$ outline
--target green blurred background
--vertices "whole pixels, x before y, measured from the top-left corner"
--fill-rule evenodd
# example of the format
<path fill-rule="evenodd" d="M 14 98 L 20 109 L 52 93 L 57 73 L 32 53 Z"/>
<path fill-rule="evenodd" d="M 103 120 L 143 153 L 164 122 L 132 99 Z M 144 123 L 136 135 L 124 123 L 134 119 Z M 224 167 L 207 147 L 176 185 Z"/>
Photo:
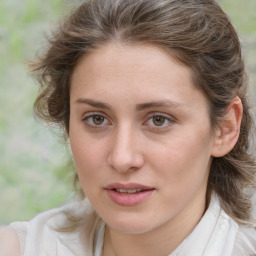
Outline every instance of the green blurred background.
<path fill-rule="evenodd" d="M 34 59 L 36 53 L 43 47 L 44 39 L 59 18 L 74 4 L 75 0 L 46 0 L 42 1 L 36 0 L 0 0 L 0 225 L 12 221 L 29 219 L 37 213 L 44 210 L 58 205 L 69 199 L 73 193 L 73 169 L 69 162 L 70 157 L 65 145 L 60 138 L 58 129 L 41 123 L 33 117 L 33 103 L 38 91 L 38 86 L 29 75 L 26 64 L 28 60 Z M 229 15 L 240 35 L 244 50 L 252 91 L 251 95 L 255 95 L 256 81 L 256 0 L 220 0 L 220 4 Z"/>

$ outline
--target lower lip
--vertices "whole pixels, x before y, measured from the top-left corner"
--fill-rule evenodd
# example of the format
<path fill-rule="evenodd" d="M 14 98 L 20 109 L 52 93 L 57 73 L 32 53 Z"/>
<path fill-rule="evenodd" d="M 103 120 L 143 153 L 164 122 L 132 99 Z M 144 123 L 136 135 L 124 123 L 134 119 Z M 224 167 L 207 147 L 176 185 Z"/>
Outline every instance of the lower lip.
<path fill-rule="evenodd" d="M 132 194 L 126 193 L 118 193 L 117 191 L 113 190 L 107 190 L 107 192 L 111 200 L 115 203 L 122 206 L 132 206 L 137 205 L 144 201 L 145 200 L 153 193 L 154 189 L 150 190 L 148 190 Z"/>

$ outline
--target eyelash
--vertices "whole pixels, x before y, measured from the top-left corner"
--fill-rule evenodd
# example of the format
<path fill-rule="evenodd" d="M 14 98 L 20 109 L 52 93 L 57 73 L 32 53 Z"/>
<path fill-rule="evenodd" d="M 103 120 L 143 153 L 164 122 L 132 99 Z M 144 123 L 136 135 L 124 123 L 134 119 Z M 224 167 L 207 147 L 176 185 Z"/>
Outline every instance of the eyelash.
<path fill-rule="evenodd" d="M 161 113 L 152 113 L 154 114 L 150 116 L 145 123 L 149 123 L 150 121 L 153 122 L 153 118 L 163 118 L 164 122 L 164 124 L 163 125 L 159 125 L 159 126 L 155 124 L 152 124 L 151 128 L 152 127 L 154 129 L 163 129 L 168 127 L 175 122 L 175 119 L 171 117 L 168 114 L 168 116 Z M 167 121 L 167 125 L 166 123 Z"/>
<path fill-rule="evenodd" d="M 88 126 L 95 129 L 100 129 L 112 123 L 102 114 L 100 113 L 90 113 L 90 114 L 84 117 L 83 117 L 82 121 Z M 149 125 L 152 129 L 163 129 L 167 127 L 168 127 L 175 122 L 175 119 L 169 116 L 169 115 L 167 116 L 161 113 L 151 113 L 149 117 L 143 124 L 148 124 L 150 121 L 153 122 L 153 118 L 162 118 L 164 122 L 164 125 L 157 125 L 153 124 Z M 103 124 L 95 124 L 95 122 L 91 119 L 95 117 L 99 117 L 103 119 Z M 109 122 L 106 124 L 104 124 L 105 121 Z M 166 123 L 167 121 L 167 125 Z"/>
<path fill-rule="evenodd" d="M 91 122 L 89 120 L 95 117 L 99 117 L 103 118 L 103 122 L 106 122 L 104 121 L 108 120 L 105 116 L 100 113 L 90 113 L 90 114 L 84 117 L 83 118 L 82 120 L 87 126 L 97 129 L 101 128 L 107 124 L 101 125 L 101 124 L 99 125 L 95 124 L 95 123 L 92 119 Z"/>

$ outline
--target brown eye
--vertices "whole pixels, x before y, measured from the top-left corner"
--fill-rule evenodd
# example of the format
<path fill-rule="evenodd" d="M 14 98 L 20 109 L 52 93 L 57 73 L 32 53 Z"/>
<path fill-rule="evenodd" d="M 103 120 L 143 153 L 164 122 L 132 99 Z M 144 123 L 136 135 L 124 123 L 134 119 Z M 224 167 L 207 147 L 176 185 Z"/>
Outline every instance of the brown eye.
<path fill-rule="evenodd" d="M 144 121 L 144 125 L 148 126 L 149 128 L 156 129 L 159 131 L 169 127 L 170 126 L 175 123 L 175 119 L 170 116 L 170 115 L 158 113 L 153 113 L 150 118 L 145 122 Z"/>
<path fill-rule="evenodd" d="M 154 116 L 152 119 L 153 124 L 157 126 L 161 126 L 165 124 L 166 120 L 166 118 L 162 116 Z"/>
<path fill-rule="evenodd" d="M 92 118 L 93 123 L 96 125 L 100 125 L 104 123 L 105 118 L 102 116 L 98 115 L 94 115 Z"/>
<path fill-rule="evenodd" d="M 89 115 L 84 117 L 82 120 L 82 121 L 87 127 L 91 128 L 104 129 L 109 126 L 111 125 L 111 123 L 104 115 L 98 114 L 93 114 L 93 113 Z"/>

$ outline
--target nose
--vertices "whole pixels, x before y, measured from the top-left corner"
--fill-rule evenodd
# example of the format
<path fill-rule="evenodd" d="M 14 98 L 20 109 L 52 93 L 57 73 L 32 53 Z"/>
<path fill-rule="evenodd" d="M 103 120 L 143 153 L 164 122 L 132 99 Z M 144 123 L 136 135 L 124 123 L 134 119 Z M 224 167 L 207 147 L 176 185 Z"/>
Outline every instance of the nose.
<path fill-rule="evenodd" d="M 115 170 L 122 173 L 133 170 L 137 170 L 142 167 L 144 163 L 144 159 L 142 151 L 142 147 L 141 147 L 138 139 L 138 135 L 131 129 L 127 127 L 121 127 L 116 130 L 111 142 L 111 146 L 108 157 L 108 164 Z"/>

